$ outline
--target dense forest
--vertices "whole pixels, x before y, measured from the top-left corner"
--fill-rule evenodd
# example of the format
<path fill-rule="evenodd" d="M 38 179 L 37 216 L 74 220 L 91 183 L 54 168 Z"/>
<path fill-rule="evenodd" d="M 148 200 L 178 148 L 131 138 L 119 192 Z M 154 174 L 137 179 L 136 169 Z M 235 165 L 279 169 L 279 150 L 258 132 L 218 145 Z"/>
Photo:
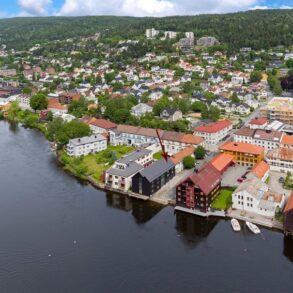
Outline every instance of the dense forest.
<path fill-rule="evenodd" d="M 216 37 L 223 43 L 229 44 L 229 50 L 234 51 L 244 46 L 249 46 L 255 49 L 267 48 L 279 45 L 291 45 L 293 40 L 293 9 L 289 10 L 259 10 L 226 14 L 187 16 L 177 16 L 158 18 L 145 17 L 141 18 L 129 17 L 101 16 L 69 17 L 55 17 L 13 18 L 0 20 L 0 44 L 6 44 L 9 48 L 22 49 L 26 49 L 36 43 L 40 43 L 59 39 L 63 40 L 68 38 L 92 35 L 97 32 L 101 32 L 103 37 L 120 38 L 132 38 L 144 36 L 145 29 L 153 27 L 160 30 L 173 30 L 178 32 L 193 31 L 196 38 L 207 35 L 211 35 Z"/>

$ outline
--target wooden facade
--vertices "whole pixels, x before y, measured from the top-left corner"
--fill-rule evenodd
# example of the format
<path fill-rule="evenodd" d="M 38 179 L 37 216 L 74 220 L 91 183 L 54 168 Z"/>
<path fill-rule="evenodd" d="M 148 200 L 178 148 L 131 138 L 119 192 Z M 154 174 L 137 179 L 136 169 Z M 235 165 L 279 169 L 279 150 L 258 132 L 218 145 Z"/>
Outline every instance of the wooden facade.
<path fill-rule="evenodd" d="M 214 200 L 219 194 L 221 185 L 221 173 L 217 170 L 209 163 L 208 163 L 199 170 L 182 182 L 176 187 L 176 205 L 186 208 L 191 209 L 197 209 L 203 212 L 207 212 L 209 209 L 211 204 Z"/>
<path fill-rule="evenodd" d="M 150 196 L 156 192 L 160 189 L 175 176 L 175 165 L 171 161 L 165 162 L 165 160 L 157 161 L 145 169 L 136 174 L 132 179 L 132 191 L 139 194 Z"/>

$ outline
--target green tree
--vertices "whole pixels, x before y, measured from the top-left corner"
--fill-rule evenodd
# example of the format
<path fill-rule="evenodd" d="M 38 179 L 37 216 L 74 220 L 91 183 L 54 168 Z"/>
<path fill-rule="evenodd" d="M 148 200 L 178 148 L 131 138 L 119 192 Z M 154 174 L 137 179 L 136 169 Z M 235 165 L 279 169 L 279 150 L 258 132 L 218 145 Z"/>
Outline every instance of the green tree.
<path fill-rule="evenodd" d="M 232 103 L 239 103 L 240 101 L 240 100 L 237 95 L 236 92 L 233 92 L 232 97 L 231 95 L 231 99 Z"/>
<path fill-rule="evenodd" d="M 87 136 L 89 136 L 91 132 L 89 125 L 86 124 L 82 122 L 76 121 L 73 120 L 68 123 L 63 125 L 57 132 L 56 137 L 58 143 L 62 145 L 63 145 L 67 144 L 70 139 L 82 137 Z"/>
<path fill-rule="evenodd" d="M 19 106 L 18 102 L 12 102 L 12 103 L 8 111 L 8 117 L 7 115 L 8 120 L 12 121 L 16 121 L 17 116 L 21 110 L 21 108 Z"/>
<path fill-rule="evenodd" d="M 195 158 L 199 160 L 204 159 L 205 155 L 206 155 L 206 151 L 204 147 L 202 146 L 198 146 L 195 151 L 195 153 L 194 151 Z"/>
<path fill-rule="evenodd" d="M 42 110 L 47 108 L 48 104 L 48 100 L 46 96 L 42 93 L 38 93 L 34 95 L 33 95 L 30 100 L 30 106 L 33 110 L 37 111 L 38 110 Z"/>
<path fill-rule="evenodd" d="M 195 160 L 192 156 L 188 156 L 184 158 L 183 161 L 183 165 L 185 169 L 190 169 L 194 167 L 195 165 Z"/>
<path fill-rule="evenodd" d="M 293 59 L 290 59 L 286 61 L 286 66 L 289 68 L 293 68 Z"/>
<path fill-rule="evenodd" d="M 260 71 L 256 71 L 256 70 L 252 72 L 250 77 L 250 81 L 253 82 L 259 82 L 261 80 L 262 76 L 261 72 Z"/>

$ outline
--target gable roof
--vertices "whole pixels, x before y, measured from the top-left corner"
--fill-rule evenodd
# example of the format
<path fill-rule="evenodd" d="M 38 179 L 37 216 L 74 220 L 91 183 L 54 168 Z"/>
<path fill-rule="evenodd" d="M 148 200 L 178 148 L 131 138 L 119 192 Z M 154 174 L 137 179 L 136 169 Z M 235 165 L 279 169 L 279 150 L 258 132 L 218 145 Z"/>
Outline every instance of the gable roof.
<path fill-rule="evenodd" d="M 221 181 L 221 173 L 209 162 L 204 165 L 196 172 L 195 172 L 187 179 L 191 180 L 194 184 L 200 188 L 205 195 L 208 195 Z"/>
<path fill-rule="evenodd" d="M 252 119 L 249 123 L 251 125 L 263 125 L 268 123 L 269 121 L 267 119 L 263 118 L 254 118 L 256 119 Z"/>
<path fill-rule="evenodd" d="M 170 158 L 171 160 L 175 165 L 183 161 L 184 158 L 193 154 L 195 150 L 195 148 L 191 145 L 188 146 L 177 153 L 171 157 Z"/>
<path fill-rule="evenodd" d="M 234 156 L 230 154 L 228 154 L 222 153 L 218 155 L 210 160 L 210 162 L 213 166 L 215 168 L 220 172 L 222 172 L 233 162 L 234 158 Z"/>
<path fill-rule="evenodd" d="M 200 126 L 194 129 L 194 131 L 200 132 L 215 133 L 220 131 L 232 125 L 231 121 L 227 119 L 223 119 L 225 120 L 222 120 L 215 122 Z"/>
<path fill-rule="evenodd" d="M 150 182 L 157 178 L 174 167 L 174 164 L 169 158 L 167 162 L 165 159 L 161 159 L 161 160 L 156 161 L 152 164 L 140 172 L 140 175 L 144 177 Z"/>
<path fill-rule="evenodd" d="M 269 164 L 268 164 L 264 161 L 260 161 L 259 163 L 255 165 L 253 169 L 252 168 L 251 173 L 257 177 L 257 178 L 262 179 L 267 172 L 270 168 Z"/>
<path fill-rule="evenodd" d="M 173 108 L 164 108 L 161 113 L 164 113 L 166 111 L 170 116 L 173 115 L 178 111 L 181 111 L 179 109 Z"/>

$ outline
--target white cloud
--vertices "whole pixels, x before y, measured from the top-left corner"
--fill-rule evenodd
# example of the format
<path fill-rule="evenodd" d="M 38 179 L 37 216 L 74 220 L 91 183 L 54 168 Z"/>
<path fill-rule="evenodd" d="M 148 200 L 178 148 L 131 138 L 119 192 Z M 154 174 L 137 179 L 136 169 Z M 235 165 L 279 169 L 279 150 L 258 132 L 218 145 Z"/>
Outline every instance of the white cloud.
<path fill-rule="evenodd" d="M 293 9 L 293 6 L 282 5 L 280 8 L 281 9 Z"/>
<path fill-rule="evenodd" d="M 270 8 L 267 6 L 261 6 L 257 5 L 249 9 L 252 10 L 265 10 Z"/>
<path fill-rule="evenodd" d="M 50 8 L 52 4 L 52 0 L 18 0 L 18 3 L 21 9 L 20 15 L 23 16 L 41 15 L 40 16 L 48 15 L 49 11 L 49 7 Z"/>
<path fill-rule="evenodd" d="M 258 5 L 263 1 L 261 0 L 203 0 L 205 1 L 197 0 L 103 0 L 65 0 L 60 10 L 57 14 L 60 15 L 103 15 L 107 14 L 116 15 L 143 16 L 154 16 L 177 15 L 188 15 L 206 13 L 219 13 L 246 10 Z M 27 0 L 21 0 L 25 2 Z"/>

